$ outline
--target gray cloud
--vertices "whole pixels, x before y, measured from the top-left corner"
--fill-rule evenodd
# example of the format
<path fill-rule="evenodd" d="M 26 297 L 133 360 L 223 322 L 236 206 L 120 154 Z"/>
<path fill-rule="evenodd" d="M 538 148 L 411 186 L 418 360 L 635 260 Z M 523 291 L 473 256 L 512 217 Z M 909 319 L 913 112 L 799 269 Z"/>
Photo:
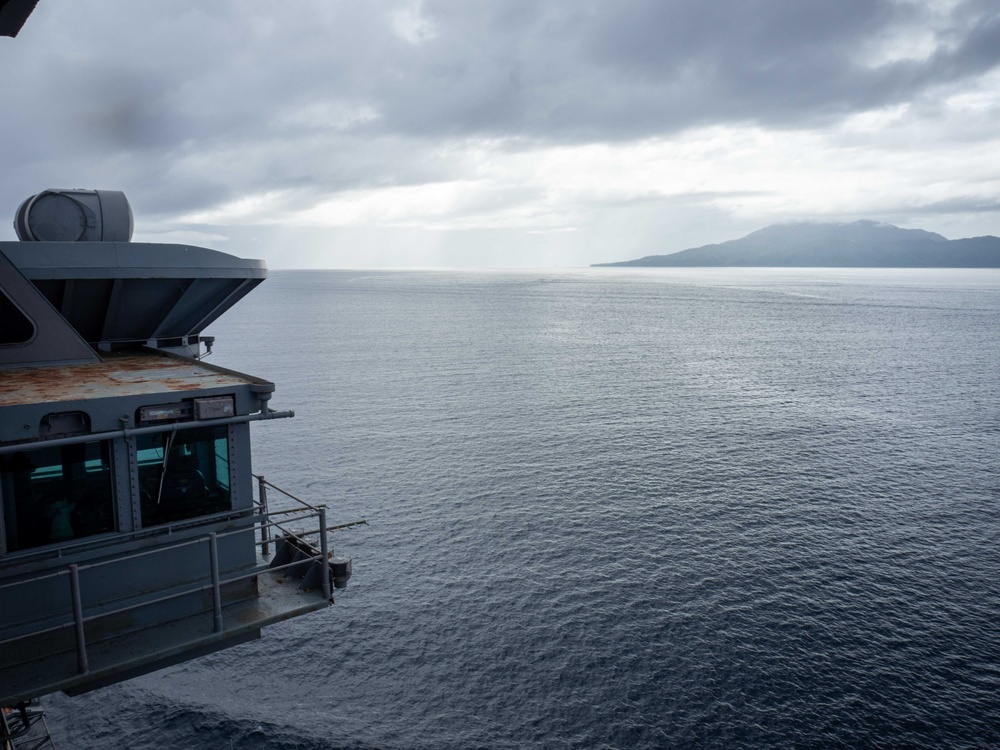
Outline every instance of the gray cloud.
<path fill-rule="evenodd" d="M 895 214 L 926 215 L 954 214 L 959 213 L 991 213 L 1000 214 L 1000 199 L 992 198 L 985 198 L 981 196 L 957 196 L 946 200 L 927 203 L 917 206 L 902 208 L 887 212 Z"/>
<path fill-rule="evenodd" d="M 44 47 L 46 60 L 20 81 L 11 76 L 3 85 L 5 97 L 28 93 L 30 101 L 90 132 L 94 143 L 141 149 L 171 148 L 191 138 L 206 142 L 301 135 L 306 125 L 292 126 L 284 115 L 321 102 L 345 110 L 369 107 L 378 117 L 346 126 L 348 132 L 427 136 L 522 137 L 557 140 L 630 138 L 664 134 L 695 124 L 738 120 L 790 125 L 919 97 L 930 88 L 978 76 L 1000 64 L 1000 14 L 981 3 L 962 3 L 945 17 L 931 16 L 923 4 L 885 0 L 712 0 L 619 0 L 613 3 L 507 0 L 473 3 L 462 0 L 429 0 L 421 7 L 430 30 L 428 40 L 412 44 L 392 32 L 396 3 L 306 3 L 280 10 L 266 3 L 215 3 L 195 8 L 176 2 L 135 9 L 114 4 L 81 6 L 57 0 L 42 3 L 17 51 L 4 50 L 6 57 L 30 58 Z M 933 31 L 942 47 L 928 58 L 867 66 L 864 58 L 897 34 Z M 64 25 L 95 32 L 70 36 Z"/>
<path fill-rule="evenodd" d="M 488 140 L 494 149 L 664 138 L 696 125 L 748 124 L 791 129 L 831 124 L 851 114 L 894 104 L 927 102 L 974 82 L 1000 65 L 1000 10 L 986 0 L 965 0 L 945 12 L 913 0 L 621 0 L 600 3 L 582 0 L 427 0 L 423 3 L 314 0 L 283 7 L 264 0 L 126 3 L 43 0 L 17 40 L 0 39 L 0 67 L 9 72 L 0 81 L 0 148 L 7 178 L 0 183 L 0 202 L 13 206 L 32 191 L 51 186 L 126 187 L 137 210 L 156 219 L 221 204 L 257 191 L 287 191 L 289 203 L 306 204 L 342 190 L 454 180 L 470 170 L 448 145 Z M 929 55 L 907 56 L 905 45 L 920 36 L 930 40 Z"/>
<path fill-rule="evenodd" d="M 838 0 L 804 3 L 793 0 L 718 0 L 714 2 L 634 0 L 600 4 L 575 2 L 472 4 L 441 0 L 425 5 L 438 33 L 431 42 L 398 52 L 406 67 L 394 67 L 394 76 L 376 76 L 374 90 L 383 119 L 379 126 L 413 134 L 473 133 L 492 136 L 516 135 L 555 140 L 604 140 L 661 135 L 694 125 L 734 121 L 797 126 L 915 98 L 938 86 L 955 83 L 991 70 L 1000 62 L 997 13 L 961 5 L 947 17 L 933 17 L 922 5 L 881 0 Z M 894 61 L 872 66 L 864 60 L 899 35 L 931 29 L 942 46 L 927 59 Z"/>

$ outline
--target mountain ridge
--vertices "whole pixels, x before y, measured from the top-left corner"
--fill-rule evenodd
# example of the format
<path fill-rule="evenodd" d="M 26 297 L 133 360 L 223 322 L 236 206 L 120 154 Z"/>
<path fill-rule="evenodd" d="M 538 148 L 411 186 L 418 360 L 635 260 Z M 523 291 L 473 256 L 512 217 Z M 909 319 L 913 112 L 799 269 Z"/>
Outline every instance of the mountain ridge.
<path fill-rule="evenodd" d="M 635 260 L 593 264 L 592 267 L 683 267 L 712 266 L 816 267 L 1000 268 L 1000 238 L 990 235 L 979 237 L 950 240 L 939 234 L 920 229 L 904 229 L 888 223 L 862 220 L 849 223 L 800 222 L 767 226 L 734 240 L 687 249 L 671 254 L 646 256 Z"/>

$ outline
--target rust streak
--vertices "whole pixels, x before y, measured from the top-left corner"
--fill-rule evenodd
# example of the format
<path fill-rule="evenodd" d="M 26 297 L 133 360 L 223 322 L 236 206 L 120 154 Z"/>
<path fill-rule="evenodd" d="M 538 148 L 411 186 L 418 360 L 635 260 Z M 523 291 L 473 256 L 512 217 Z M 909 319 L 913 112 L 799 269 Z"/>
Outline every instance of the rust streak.
<path fill-rule="evenodd" d="M 141 353 L 106 355 L 103 362 L 61 367 L 32 367 L 0 371 L 0 405 L 36 403 L 54 403 L 124 395 L 190 391 L 211 387 L 242 384 L 246 382 L 242 378 L 210 370 L 194 362 L 177 360 L 156 354 Z"/>

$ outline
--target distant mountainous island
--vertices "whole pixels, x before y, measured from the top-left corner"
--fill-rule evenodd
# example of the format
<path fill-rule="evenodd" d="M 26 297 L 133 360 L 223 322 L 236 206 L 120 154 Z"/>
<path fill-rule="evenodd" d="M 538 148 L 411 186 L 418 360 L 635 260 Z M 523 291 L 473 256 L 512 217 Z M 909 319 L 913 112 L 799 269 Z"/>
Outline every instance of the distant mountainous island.
<path fill-rule="evenodd" d="M 649 256 L 634 260 L 596 264 L 592 267 L 623 267 L 759 266 L 768 267 L 893 267 L 946 268 L 1000 268 L 1000 238 L 992 236 L 950 240 L 938 234 L 918 229 L 903 229 L 890 224 L 871 221 L 858 221 L 851 223 L 797 223 L 768 226 L 739 239 L 688 249 L 671 254 Z"/>

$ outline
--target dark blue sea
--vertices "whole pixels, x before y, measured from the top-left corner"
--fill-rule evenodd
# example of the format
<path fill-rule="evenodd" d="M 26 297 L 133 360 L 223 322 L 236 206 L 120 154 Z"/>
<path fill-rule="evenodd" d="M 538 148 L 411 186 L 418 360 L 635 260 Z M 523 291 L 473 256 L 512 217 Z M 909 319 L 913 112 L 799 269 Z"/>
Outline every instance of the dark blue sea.
<path fill-rule="evenodd" d="M 278 272 L 208 331 L 218 337 L 212 362 L 272 379 L 279 385 L 271 407 L 296 409 L 297 418 L 255 425 L 255 470 L 306 499 L 328 503 L 333 523 L 367 519 L 370 525 L 335 534 L 336 552 L 354 558 L 354 578 L 330 609 L 269 628 L 260 641 L 73 699 L 50 696 L 47 711 L 60 748 L 325 749 L 810 748 L 996 748 L 1000 739 L 1000 272 L 927 270 L 583 269 L 575 270 Z"/>

